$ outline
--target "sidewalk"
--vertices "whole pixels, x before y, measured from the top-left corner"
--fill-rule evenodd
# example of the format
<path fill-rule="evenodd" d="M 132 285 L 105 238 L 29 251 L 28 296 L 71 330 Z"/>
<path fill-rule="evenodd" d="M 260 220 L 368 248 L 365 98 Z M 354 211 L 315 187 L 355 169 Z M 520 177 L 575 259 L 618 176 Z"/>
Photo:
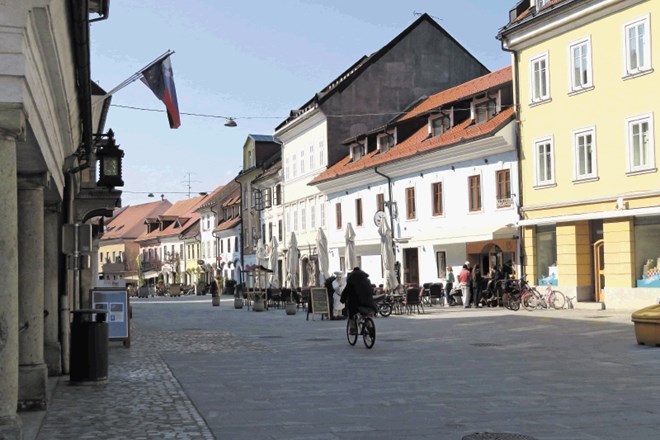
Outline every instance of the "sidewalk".
<path fill-rule="evenodd" d="M 109 380 L 103 385 L 69 386 L 66 375 L 58 379 L 46 413 L 21 413 L 26 440 L 95 439 L 328 439 L 420 438 L 461 439 L 463 435 L 481 431 L 522 433 L 544 440 L 619 439 L 629 434 L 633 417 L 638 440 L 656 438 L 654 409 L 660 406 L 658 393 L 648 397 L 643 389 L 660 389 L 660 380 L 653 375 L 660 351 L 636 345 L 629 311 L 577 310 L 514 312 L 503 309 L 426 308 L 426 314 L 377 318 L 378 339 L 372 351 L 360 345 L 349 347 L 344 338 L 345 321 L 305 320 L 305 312 L 288 318 L 281 309 L 259 312 L 232 309 L 232 299 L 223 299 L 221 307 L 210 307 L 210 298 L 197 299 L 147 300 L 134 302 L 131 349 L 111 342 L 109 357 Z M 368 386 L 369 394 L 349 392 L 359 384 Z M 358 367 L 350 381 L 343 372 Z M 477 418 L 466 409 L 481 407 Z M 625 376 L 614 365 L 628 370 Z M 526 366 L 516 373 L 515 364 Z"/>

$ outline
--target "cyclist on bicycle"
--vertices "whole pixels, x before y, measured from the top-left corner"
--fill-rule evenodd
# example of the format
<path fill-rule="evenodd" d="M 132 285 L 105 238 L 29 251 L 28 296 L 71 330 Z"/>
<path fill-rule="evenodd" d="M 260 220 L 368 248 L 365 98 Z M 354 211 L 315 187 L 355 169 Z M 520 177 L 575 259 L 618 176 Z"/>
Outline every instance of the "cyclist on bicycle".
<path fill-rule="evenodd" d="M 368 274 L 363 271 L 357 266 L 347 276 L 346 286 L 342 292 L 341 299 L 341 303 L 346 304 L 348 310 L 351 334 L 357 334 L 357 329 L 353 318 L 358 312 L 363 314 L 372 315 L 376 313 L 377 308 L 373 299 L 373 288 Z"/>

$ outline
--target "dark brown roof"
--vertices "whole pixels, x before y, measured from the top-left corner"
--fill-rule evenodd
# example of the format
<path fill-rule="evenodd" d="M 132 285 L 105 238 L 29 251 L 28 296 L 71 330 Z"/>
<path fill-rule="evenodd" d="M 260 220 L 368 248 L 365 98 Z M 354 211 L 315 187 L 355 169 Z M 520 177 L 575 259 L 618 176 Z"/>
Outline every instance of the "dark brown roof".
<path fill-rule="evenodd" d="M 297 118 L 309 110 L 321 104 L 335 93 L 343 90 L 349 85 L 361 74 L 373 64 L 384 56 L 402 40 L 423 22 L 427 22 L 442 32 L 447 39 L 455 44 L 459 47 L 464 48 L 461 44 L 436 22 L 428 14 L 424 13 L 408 27 L 387 44 L 380 49 L 369 56 L 364 56 L 319 92 L 306 103 L 297 110 L 292 111 L 289 117 L 275 128 L 275 132 Z M 477 62 L 483 66 L 484 70 L 489 71 L 480 61 L 475 58 L 466 50 L 465 52 Z"/>

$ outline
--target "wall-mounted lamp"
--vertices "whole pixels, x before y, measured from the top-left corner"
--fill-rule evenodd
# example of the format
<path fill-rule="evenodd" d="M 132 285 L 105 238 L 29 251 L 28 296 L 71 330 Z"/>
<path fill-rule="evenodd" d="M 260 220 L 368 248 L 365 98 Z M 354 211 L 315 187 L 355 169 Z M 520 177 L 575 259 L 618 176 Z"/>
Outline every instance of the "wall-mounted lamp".
<path fill-rule="evenodd" d="M 489 163 L 488 158 L 485 158 L 484 161 L 487 165 Z"/>
<path fill-rule="evenodd" d="M 423 172 L 420 172 L 420 177 L 424 177 L 424 176 Z"/>
<path fill-rule="evenodd" d="M 224 124 L 224 126 L 229 127 L 236 127 L 237 125 L 237 124 L 234 119 L 230 117 L 231 118 L 227 118 Z"/>
<path fill-rule="evenodd" d="M 101 135 L 101 140 L 97 143 L 96 152 L 96 156 L 100 163 L 99 179 L 96 184 L 99 186 L 111 187 L 124 186 L 122 178 L 122 159 L 125 153 L 116 144 L 114 138 L 114 132 L 110 129 L 107 134 Z"/>
<path fill-rule="evenodd" d="M 455 166 L 452 165 L 451 167 L 452 171 L 455 171 Z"/>
<path fill-rule="evenodd" d="M 153 193 L 149 193 L 147 197 L 151 198 L 155 197 Z"/>

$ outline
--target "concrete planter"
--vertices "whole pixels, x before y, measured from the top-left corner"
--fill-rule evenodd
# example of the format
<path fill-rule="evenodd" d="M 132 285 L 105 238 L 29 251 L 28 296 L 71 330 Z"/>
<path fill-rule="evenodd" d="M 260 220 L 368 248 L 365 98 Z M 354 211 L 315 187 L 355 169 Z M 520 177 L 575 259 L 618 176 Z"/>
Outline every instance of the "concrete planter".
<path fill-rule="evenodd" d="M 212 298 L 212 305 L 215 306 L 220 306 L 220 298 L 219 296 L 215 296 L 213 297 Z"/>
<path fill-rule="evenodd" d="M 244 302 L 243 298 L 234 298 L 234 308 L 237 309 L 242 309 L 244 304 Z"/>
<path fill-rule="evenodd" d="M 295 315 L 297 311 L 297 304 L 295 303 L 286 303 L 285 308 L 287 316 L 288 315 Z"/>
<path fill-rule="evenodd" d="M 265 300 L 261 299 L 257 299 L 255 300 L 254 300 L 252 308 L 253 308 L 253 311 L 264 311 L 265 309 Z"/>

